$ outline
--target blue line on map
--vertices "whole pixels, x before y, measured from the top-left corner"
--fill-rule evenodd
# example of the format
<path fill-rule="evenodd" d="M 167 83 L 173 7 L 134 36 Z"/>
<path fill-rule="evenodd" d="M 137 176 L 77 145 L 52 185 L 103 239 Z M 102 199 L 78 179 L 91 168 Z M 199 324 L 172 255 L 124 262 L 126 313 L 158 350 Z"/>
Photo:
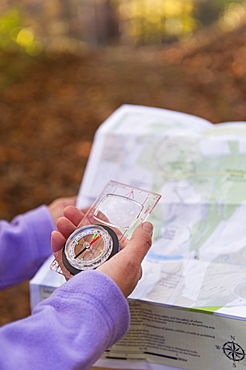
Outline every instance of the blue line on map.
<path fill-rule="evenodd" d="M 159 260 L 180 260 L 184 258 L 183 256 L 178 256 L 180 255 L 174 256 L 162 255 L 158 255 L 150 251 L 149 253 L 148 251 L 148 258 Z"/>

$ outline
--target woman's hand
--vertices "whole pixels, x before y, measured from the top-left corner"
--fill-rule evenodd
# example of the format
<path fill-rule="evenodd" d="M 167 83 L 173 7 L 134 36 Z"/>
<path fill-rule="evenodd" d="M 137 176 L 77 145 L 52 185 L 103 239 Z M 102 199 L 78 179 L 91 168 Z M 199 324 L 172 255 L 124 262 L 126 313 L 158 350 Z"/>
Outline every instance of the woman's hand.
<path fill-rule="evenodd" d="M 118 286 L 126 298 L 133 291 L 142 275 L 141 263 L 151 246 L 152 242 L 153 225 L 149 222 L 145 222 L 139 225 L 135 230 L 130 240 L 125 243 L 123 249 L 109 260 L 97 268 L 97 270 L 109 276 Z M 72 206 L 70 206 L 64 209 L 64 217 L 59 218 L 57 222 L 57 229 L 59 230 L 52 233 L 51 243 L 53 252 L 59 264 L 62 265 L 61 258 L 61 251 L 67 239 L 78 227 L 82 226 L 81 221 L 84 217 L 85 213 Z"/>

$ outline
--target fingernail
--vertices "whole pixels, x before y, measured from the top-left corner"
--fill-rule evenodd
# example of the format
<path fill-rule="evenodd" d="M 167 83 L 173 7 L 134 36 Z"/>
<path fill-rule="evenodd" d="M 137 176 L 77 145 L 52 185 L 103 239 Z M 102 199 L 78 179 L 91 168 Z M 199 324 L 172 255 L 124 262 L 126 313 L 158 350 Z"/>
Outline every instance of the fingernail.
<path fill-rule="evenodd" d="M 143 229 L 147 231 L 147 233 L 148 231 L 151 236 L 153 232 L 153 225 L 149 222 L 144 222 L 143 225 Z"/>

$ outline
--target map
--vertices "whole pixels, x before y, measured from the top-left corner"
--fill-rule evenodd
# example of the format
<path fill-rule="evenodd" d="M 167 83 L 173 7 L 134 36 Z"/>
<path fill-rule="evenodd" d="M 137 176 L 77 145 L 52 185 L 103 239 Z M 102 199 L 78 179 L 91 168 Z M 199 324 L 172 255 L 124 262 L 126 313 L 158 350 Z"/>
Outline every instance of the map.
<path fill-rule="evenodd" d="M 133 293 L 131 297 L 159 303 L 223 313 L 228 312 L 232 315 L 243 315 L 246 298 L 246 123 L 240 122 L 222 123 L 215 125 L 203 119 L 183 113 L 154 108 L 125 105 L 120 108 L 102 124 L 96 134 L 92 150 L 79 194 L 78 207 L 89 206 L 109 180 L 113 180 L 163 195 L 149 220 L 154 224 L 153 244 L 143 264 L 144 272 L 142 279 Z"/>

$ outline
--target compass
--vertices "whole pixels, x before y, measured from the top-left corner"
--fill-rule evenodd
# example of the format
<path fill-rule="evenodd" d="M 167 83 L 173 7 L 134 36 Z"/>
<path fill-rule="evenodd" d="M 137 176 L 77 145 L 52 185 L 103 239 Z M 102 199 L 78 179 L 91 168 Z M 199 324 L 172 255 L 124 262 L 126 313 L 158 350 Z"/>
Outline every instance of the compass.
<path fill-rule="evenodd" d="M 115 232 L 110 227 L 103 225 L 96 224 L 92 225 L 88 225 L 80 227 L 70 235 L 63 249 L 62 256 L 62 261 L 67 270 L 73 275 L 85 270 L 98 268 L 103 263 L 114 255 L 119 251 L 119 241 Z"/>
<path fill-rule="evenodd" d="M 80 222 L 79 227 L 71 234 L 62 250 L 56 252 L 55 260 L 50 265 L 51 270 L 63 275 L 68 279 L 74 275 L 84 270 L 95 269 L 105 262 L 119 251 L 120 247 L 120 242 L 122 247 L 130 238 L 135 228 L 141 223 L 145 221 L 155 207 L 161 197 L 161 195 L 111 180 L 110 180 L 88 210 Z"/>

